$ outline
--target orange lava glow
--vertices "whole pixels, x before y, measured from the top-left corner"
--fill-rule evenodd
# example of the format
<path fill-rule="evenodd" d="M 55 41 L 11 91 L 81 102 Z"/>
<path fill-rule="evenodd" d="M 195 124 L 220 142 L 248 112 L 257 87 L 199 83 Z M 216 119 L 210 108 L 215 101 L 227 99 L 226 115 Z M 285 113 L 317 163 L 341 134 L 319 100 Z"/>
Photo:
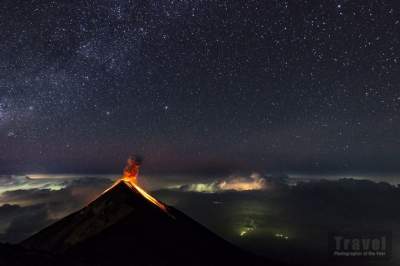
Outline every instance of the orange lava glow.
<path fill-rule="evenodd" d="M 150 195 L 143 189 L 137 184 L 138 176 L 139 174 L 140 162 L 131 157 L 127 160 L 127 164 L 123 172 L 123 176 L 116 181 L 112 186 L 105 190 L 102 194 L 103 194 L 110 190 L 114 187 L 121 182 L 124 182 L 129 187 L 134 190 L 135 190 L 141 194 L 142 196 L 165 212 L 169 214 L 166 206 Z"/>
<path fill-rule="evenodd" d="M 166 206 L 150 195 L 144 190 L 136 184 L 129 180 L 123 179 L 121 180 L 126 183 L 126 184 L 132 188 L 134 188 L 144 197 L 152 203 L 154 204 L 164 211 L 168 213 Z"/>
<path fill-rule="evenodd" d="M 140 164 L 138 161 L 131 157 L 129 157 L 127 161 L 127 164 L 123 172 L 123 179 L 128 180 L 131 182 L 136 183 L 139 172 Z"/>

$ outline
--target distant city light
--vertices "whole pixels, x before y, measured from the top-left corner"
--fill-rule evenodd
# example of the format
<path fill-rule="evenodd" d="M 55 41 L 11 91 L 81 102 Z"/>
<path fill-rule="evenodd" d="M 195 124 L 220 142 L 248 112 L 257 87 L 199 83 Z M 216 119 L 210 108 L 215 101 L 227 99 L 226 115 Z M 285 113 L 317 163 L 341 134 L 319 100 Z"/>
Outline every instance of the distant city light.
<path fill-rule="evenodd" d="M 241 229 L 240 232 L 240 237 L 243 237 L 249 233 L 253 231 L 254 231 L 255 228 L 253 227 L 245 227 Z"/>
<path fill-rule="evenodd" d="M 282 233 L 276 233 L 275 236 L 277 238 L 288 240 L 290 238 L 288 236 Z"/>

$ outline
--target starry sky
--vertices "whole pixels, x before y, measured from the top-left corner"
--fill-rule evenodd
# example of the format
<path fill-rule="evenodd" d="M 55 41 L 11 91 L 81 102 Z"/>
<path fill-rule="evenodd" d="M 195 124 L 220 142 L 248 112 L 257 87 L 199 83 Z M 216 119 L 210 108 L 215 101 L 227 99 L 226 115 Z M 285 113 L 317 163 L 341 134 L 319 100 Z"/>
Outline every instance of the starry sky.
<path fill-rule="evenodd" d="M 400 167 L 400 35 L 400 10 L 395 1 L 381 0 L 268 1 L 146 0 L 56 0 L 35 0 L 25 1 L 3 0 L 0 9 L 0 165 L 1 173 L 57 173 L 78 172 L 103 173 L 120 171 L 130 153 L 143 154 L 148 172 L 177 172 L 210 173 L 237 171 L 332 173 L 400 173 Z"/>

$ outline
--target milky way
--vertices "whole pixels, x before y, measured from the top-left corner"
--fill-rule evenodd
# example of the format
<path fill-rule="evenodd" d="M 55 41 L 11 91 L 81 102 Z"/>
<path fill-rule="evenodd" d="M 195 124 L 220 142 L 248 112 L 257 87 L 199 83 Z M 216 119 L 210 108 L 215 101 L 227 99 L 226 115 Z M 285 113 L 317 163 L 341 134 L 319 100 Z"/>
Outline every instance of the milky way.
<path fill-rule="evenodd" d="M 0 9 L 0 172 L 106 172 L 120 169 L 128 153 L 142 153 L 146 159 L 147 169 L 153 171 L 177 171 L 210 172 L 244 170 L 295 172 L 398 172 L 400 155 L 399 124 L 400 90 L 400 16 L 398 7 L 391 1 L 364 0 L 344 1 L 189 1 L 92 0 L 78 1 L 20 1 L 4 0 Z"/>

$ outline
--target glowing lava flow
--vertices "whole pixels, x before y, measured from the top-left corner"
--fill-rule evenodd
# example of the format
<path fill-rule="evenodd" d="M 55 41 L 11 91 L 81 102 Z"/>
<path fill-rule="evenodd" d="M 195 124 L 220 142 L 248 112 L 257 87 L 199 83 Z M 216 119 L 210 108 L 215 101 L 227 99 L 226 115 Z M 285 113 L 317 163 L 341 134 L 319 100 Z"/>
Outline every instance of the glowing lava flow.
<path fill-rule="evenodd" d="M 127 162 L 127 166 L 124 169 L 123 176 L 116 181 L 112 186 L 105 190 L 102 194 L 103 194 L 110 190 L 121 182 L 123 182 L 130 188 L 135 191 L 139 192 L 142 196 L 155 205 L 165 212 L 169 214 L 166 206 L 150 195 L 144 190 L 136 184 L 140 166 L 141 160 L 137 158 L 131 157 L 130 156 Z"/>
<path fill-rule="evenodd" d="M 122 181 L 132 188 L 137 190 L 141 195 L 164 211 L 168 213 L 166 206 L 150 195 L 144 190 L 137 185 L 131 181 L 123 178 Z"/>

